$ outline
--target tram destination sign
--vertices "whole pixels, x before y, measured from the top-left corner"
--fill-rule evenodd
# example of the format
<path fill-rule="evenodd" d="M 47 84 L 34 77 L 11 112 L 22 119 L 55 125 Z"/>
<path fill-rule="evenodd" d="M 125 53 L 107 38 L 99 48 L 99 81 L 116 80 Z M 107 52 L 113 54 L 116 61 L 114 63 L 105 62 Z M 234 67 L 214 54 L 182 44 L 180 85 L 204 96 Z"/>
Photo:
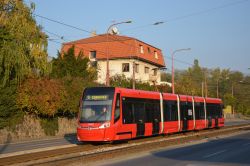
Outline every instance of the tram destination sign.
<path fill-rule="evenodd" d="M 86 98 L 86 100 L 108 100 L 108 95 L 87 95 Z"/>

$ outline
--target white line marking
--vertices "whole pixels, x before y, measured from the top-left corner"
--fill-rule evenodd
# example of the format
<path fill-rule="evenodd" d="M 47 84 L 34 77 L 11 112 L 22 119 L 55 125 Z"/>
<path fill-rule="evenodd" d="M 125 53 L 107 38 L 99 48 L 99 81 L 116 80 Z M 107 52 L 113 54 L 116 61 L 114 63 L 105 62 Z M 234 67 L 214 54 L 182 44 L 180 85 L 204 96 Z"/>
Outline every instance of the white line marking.
<path fill-rule="evenodd" d="M 202 158 L 208 158 L 216 155 L 227 151 L 228 150 L 221 150 L 223 151 L 218 151 L 218 152 L 207 155 Z"/>

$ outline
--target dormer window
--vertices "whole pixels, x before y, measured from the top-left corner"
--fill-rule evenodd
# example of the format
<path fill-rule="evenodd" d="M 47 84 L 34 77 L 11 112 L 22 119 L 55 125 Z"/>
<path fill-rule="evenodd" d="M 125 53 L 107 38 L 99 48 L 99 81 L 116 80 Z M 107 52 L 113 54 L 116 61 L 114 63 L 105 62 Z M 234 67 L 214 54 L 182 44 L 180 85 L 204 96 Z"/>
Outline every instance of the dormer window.
<path fill-rule="evenodd" d="M 143 55 L 144 51 L 143 46 L 141 44 L 140 47 L 140 53 L 142 53 Z"/>
<path fill-rule="evenodd" d="M 149 46 L 148 49 L 148 54 L 151 54 L 151 51 Z"/>
<path fill-rule="evenodd" d="M 157 51 L 154 51 L 154 56 L 157 60 L 158 59 L 158 55 Z"/>
<path fill-rule="evenodd" d="M 96 51 L 90 51 L 90 59 L 95 59 L 96 57 Z"/>

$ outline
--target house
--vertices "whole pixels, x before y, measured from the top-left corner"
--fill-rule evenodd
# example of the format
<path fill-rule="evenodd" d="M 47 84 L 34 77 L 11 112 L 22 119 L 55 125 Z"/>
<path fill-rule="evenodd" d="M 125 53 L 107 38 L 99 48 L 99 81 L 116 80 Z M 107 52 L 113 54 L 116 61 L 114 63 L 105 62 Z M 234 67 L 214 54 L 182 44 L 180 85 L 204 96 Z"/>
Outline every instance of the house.
<path fill-rule="evenodd" d="M 148 82 L 151 84 L 160 84 L 160 74 L 159 69 L 165 66 L 163 55 L 161 50 L 151 45 L 137 39 L 131 37 L 116 35 L 106 34 L 102 34 L 87 38 L 70 42 L 64 43 L 62 47 L 62 52 L 66 52 L 70 47 L 75 46 L 75 55 L 77 55 L 81 52 L 90 59 L 90 64 L 95 67 L 97 67 L 98 73 L 98 77 L 97 81 L 100 83 L 106 83 L 107 63 L 107 58 L 109 61 L 109 73 L 110 77 L 117 75 L 124 75 L 128 78 L 133 78 L 133 72 L 134 74 L 134 78 L 143 82 Z"/>

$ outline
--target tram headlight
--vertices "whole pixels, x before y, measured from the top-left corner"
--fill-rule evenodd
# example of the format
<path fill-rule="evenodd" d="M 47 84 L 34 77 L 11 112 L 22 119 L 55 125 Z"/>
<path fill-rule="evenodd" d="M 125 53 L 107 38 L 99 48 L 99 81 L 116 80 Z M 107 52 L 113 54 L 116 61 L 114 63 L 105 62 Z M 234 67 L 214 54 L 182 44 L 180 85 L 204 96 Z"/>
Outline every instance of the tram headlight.
<path fill-rule="evenodd" d="M 110 127 L 110 122 L 105 122 L 98 127 L 101 129 Z"/>

